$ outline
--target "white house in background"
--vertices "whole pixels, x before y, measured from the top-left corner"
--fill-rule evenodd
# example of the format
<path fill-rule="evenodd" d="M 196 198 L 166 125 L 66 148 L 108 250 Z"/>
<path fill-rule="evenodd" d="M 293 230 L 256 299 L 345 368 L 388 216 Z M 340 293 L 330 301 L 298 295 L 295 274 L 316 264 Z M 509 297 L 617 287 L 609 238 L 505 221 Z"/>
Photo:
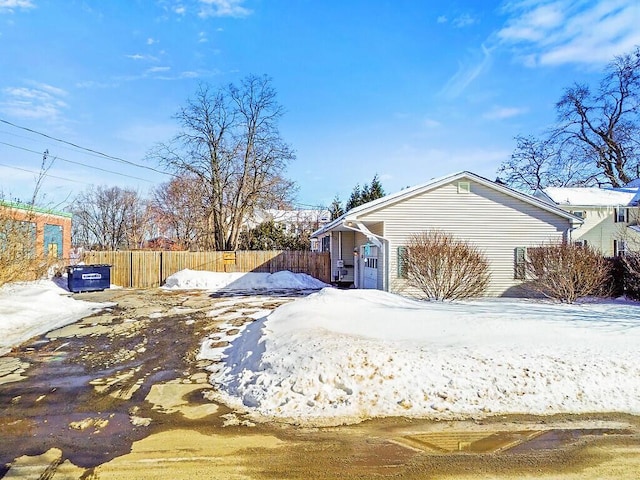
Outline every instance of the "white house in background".
<path fill-rule="evenodd" d="M 613 188 L 581 187 L 572 188 L 566 187 L 548 187 L 533 194 L 538 198 L 553 204 L 583 219 L 585 223 L 573 233 L 572 240 L 582 245 L 588 245 L 601 251 L 604 256 L 618 256 L 629 250 L 640 250 L 640 227 L 638 226 L 639 212 L 640 188 L 632 183 L 629 187 Z"/>
<path fill-rule="evenodd" d="M 260 224 L 266 222 L 271 221 L 282 226 L 285 232 L 293 234 L 300 234 L 306 232 L 310 233 L 327 224 L 331 220 L 331 215 L 329 211 L 325 209 L 312 209 L 290 210 L 266 209 L 257 211 L 245 224 L 245 227 L 249 229 L 254 228 Z M 311 251 L 318 251 L 317 241 L 311 240 Z"/>
<path fill-rule="evenodd" d="M 353 209 L 314 232 L 311 238 L 317 238 L 323 251 L 330 252 L 333 278 L 337 283 L 352 284 L 357 288 L 371 288 L 411 295 L 418 293 L 409 286 L 399 270 L 398 253 L 407 243 L 411 235 L 431 229 L 441 230 L 471 243 L 481 250 L 489 260 L 491 279 L 487 294 L 491 296 L 517 296 L 522 294 L 524 248 L 550 241 L 571 240 L 571 232 L 582 223 L 581 219 L 551 204 L 501 185 L 469 172 L 460 172 L 391 194 Z"/>

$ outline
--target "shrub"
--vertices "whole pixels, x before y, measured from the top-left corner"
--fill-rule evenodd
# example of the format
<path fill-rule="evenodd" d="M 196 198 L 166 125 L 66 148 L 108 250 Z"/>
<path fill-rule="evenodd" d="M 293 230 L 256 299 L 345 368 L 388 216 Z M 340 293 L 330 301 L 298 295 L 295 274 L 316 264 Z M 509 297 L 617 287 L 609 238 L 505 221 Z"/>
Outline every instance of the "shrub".
<path fill-rule="evenodd" d="M 616 258 L 621 265 L 622 273 L 624 280 L 624 294 L 629 298 L 635 300 L 640 300 L 640 253 L 634 252 Z"/>
<path fill-rule="evenodd" d="M 581 297 L 607 295 L 611 277 L 610 263 L 597 251 L 587 246 L 580 246 L 562 242 L 564 243 L 552 243 L 533 248 L 527 249 L 527 271 L 531 281 L 529 285 L 536 291 L 547 297 L 571 304 Z"/>
<path fill-rule="evenodd" d="M 17 220 L 8 208 L 0 208 L 0 286 L 10 282 L 34 280 L 44 277 L 54 260 L 35 253 L 35 225 L 28 221 Z"/>
<path fill-rule="evenodd" d="M 478 249 L 467 242 L 456 239 L 450 234 L 435 230 L 412 235 L 399 260 L 403 263 L 407 280 L 410 285 L 420 290 L 426 299 L 443 300 L 454 300 L 480 296 L 484 294 L 490 279 L 488 262 L 484 256 Z"/>

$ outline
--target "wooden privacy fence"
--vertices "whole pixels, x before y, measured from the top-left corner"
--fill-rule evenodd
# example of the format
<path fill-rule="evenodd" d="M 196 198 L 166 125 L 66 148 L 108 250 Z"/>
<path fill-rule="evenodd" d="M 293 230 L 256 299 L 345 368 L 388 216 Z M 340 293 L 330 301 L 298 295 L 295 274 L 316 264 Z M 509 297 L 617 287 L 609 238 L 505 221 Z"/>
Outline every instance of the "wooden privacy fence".
<path fill-rule="evenodd" d="M 216 272 L 264 272 L 273 273 L 286 270 L 296 273 L 305 273 L 327 283 L 331 282 L 331 274 L 329 253 L 304 251 L 256 251 L 212 252 L 158 251 L 89 251 L 84 253 L 82 260 L 87 264 L 111 264 L 111 283 L 122 287 L 145 288 L 157 287 L 163 285 L 169 276 L 183 269 L 202 270 Z"/>

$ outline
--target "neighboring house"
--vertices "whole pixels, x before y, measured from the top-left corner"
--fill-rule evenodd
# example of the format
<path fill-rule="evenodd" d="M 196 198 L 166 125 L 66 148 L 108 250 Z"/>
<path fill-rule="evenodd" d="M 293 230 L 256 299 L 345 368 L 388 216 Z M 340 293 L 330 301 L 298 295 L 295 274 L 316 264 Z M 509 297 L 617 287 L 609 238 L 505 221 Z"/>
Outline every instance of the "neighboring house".
<path fill-rule="evenodd" d="M 0 219 L 6 226 L 14 222 L 28 226 L 31 233 L 35 255 L 45 254 L 53 258 L 70 259 L 72 214 L 45 209 L 19 203 L 13 203 L 0 201 Z M 0 237 L 0 246 L 3 241 Z"/>
<path fill-rule="evenodd" d="M 245 223 L 246 228 L 254 228 L 260 224 L 268 221 L 272 221 L 277 224 L 282 225 L 284 231 L 289 234 L 299 235 L 305 232 L 309 234 L 326 224 L 330 221 L 331 216 L 329 210 L 315 209 L 289 210 L 267 209 L 256 212 L 249 221 Z M 311 251 L 318 251 L 318 246 L 317 241 L 311 240 Z"/>
<path fill-rule="evenodd" d="M 398 251 L 406 246 L 411 235 L 433 229 L 449 233 L 476 246 L 489 260 L 491 278 L 487 295 L 494 296 L 510 295 L 515 296 L 522 294 L 524 248 L 539 245 L 547 241 L 570 241 L 572 230 L 582 223 L 581 219 L 555 206 L 468 172 L 461 172 L 395 193 L 354 208 L 335 220 L 314 232 L 311 237 L 318 239 L 322 251 L 330 251 L 333 279 L 336 283 L 353 284 L 357 288 L 371 288 L 411 295 L 418 293 L 410 287 L 399 268 Z"/>
<path fill-rule="evenodd" d="M 564 210 L 582 218 L 585 223 L 573 233 L 572 240 L 581 245 L 588 245 L 601 251 L 604 256 L 616 256 L 624 254 L 627 250 L 640 250 L 640 228 L 638 224 L 639 214 L 640 187 L 632 186 L 617 188 L 577 187 L 573 188 L 565 187 L 548 187 L 533 194 L 538 198 L 558 206 Z"/>

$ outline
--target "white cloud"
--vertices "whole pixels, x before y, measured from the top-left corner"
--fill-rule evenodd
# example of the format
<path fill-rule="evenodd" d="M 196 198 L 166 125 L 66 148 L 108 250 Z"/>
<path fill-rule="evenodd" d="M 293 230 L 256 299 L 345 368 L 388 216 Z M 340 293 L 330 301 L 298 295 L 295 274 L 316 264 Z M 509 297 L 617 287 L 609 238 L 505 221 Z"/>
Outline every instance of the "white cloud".
<path fill-rule="evenodd" d="M 494 108 L 483 114 L 483 118 L 490 120 L 501 120 L 521 115 L 527 112 L 527 108 L 507 107 L 494 107 Z"/>
<path fill-rule="evenodd" d="M 208 42 L 208 40 L 206 32 L 199 32 L 198 37 L 198 43 L 204 43 Z"/>
<path fill-rule="evenodd" d="M 563 0 L 520 0 L 507 5 L 504 12 L 510 16 L 505 26 L 497 32 L 497 37 L 501 43 L 512 46 L 525 65 L 533 66 L 542 65 L 557 65 L 570 63 L 601 64 L 611 61 L 614 56 L 630 51 L 634 46 L 640 44 L 640 10 L 637 0 L 598 0 L 594 2 Z"/>
<path fill-rule="evenodd" d="M 150 37 L 150 38 L 147 39 L 146 44 L 148 45 L 152 45 L 158 42 L 154 39 Z"/>
<path fill-rule="evenodd" d="M 88 89 L 97 88 L 114 88 L 120 85 L 118 83 L 110 82 L 102 82 L 89 80 L 87 81 L 79 81 L 74 85 L 78 88 L 84 88 Z"/>
<path fill-rule="evenodd" d="M 463 28 L 474 24 L 477 23 L 477 19 L 473 17 L 469 14 L 463 14 L 453 19 L 452 23 L 454 27 L 459 28 Z"/>
<path fill-rule="evenodd" d="M 0 13 L 13 13 L 17 9 L 28 9 L 35 8 L 35 5 L 29 0 L 0 0 Z"/>
<path fill-rule="evenodd" d="M 183 15 L 186 13 L 186 9 L 183 5 L 179 5 L 174 8 L 174 13 L 175 13 L 179 15 Z"/>
<path fill-rule="evenodd" d="M 458 70 L 448 81 L 439 94 L 449 98 L 455 98 L 459 96 L 478 76 L 487 71 L 490 66 L 492 61 L 491 54 L 491 50 L 484 45 L 481 45 L 481 57 L 478 53 L 474 60 L 466 64 L 461 64 Z"/>
<path fill-rule="evenodd" d="M 32 82 L 33 88 L 25 87 L 8 87 L 2 90 L 3 99 L 0 103 L 0 111 L 8 115 L 19 118 L 42 119 L 54 120 L 59 118 L 63 110 L 68 108 L 68 104 L 61 98 L 67 96 L 67 92 L 59 88 L 49 85 L 40 83 Z"/>
<path fill-rule="evenodd" d="M 203 18 L 210 17 L 222 17 L 226 16 L 233 17 L 244 17 L 250 15 L 252 11 L 242 6 L 245 0 L 199 0 L 201 7 L 198 15 Z"/>
<path fill-rule="evenodd" d="M 171 67 L 166 66 L 162 67 L 163 66 L 157 66 L 159 67 L 154 67 L 150 68 L 145 72 L 150 73 L 157 73 L 170 71 Z"/>
<path fill-rule="evenodd" d="M 446 23 L 447 23 L 448 20 L 446 16 L 442 15 L 437 18 L 437 23 L 441 24 Z"/>
<path fill-rule="evenodd" d="M 135 61 L 139 61 L 156 62 L 159 60 L 155 57 L 150 55 L 144 55 L 138 53 L 134 54 L 128 54 L 124 56 Z"/>
<path fill-rule="evenodd" d="M 442 125 L 441 124 L 439 121 L 430 118 L 426 118 L 425 120 L 424 118 L 423 125 L 427 128 L 436 128 Z"/>

